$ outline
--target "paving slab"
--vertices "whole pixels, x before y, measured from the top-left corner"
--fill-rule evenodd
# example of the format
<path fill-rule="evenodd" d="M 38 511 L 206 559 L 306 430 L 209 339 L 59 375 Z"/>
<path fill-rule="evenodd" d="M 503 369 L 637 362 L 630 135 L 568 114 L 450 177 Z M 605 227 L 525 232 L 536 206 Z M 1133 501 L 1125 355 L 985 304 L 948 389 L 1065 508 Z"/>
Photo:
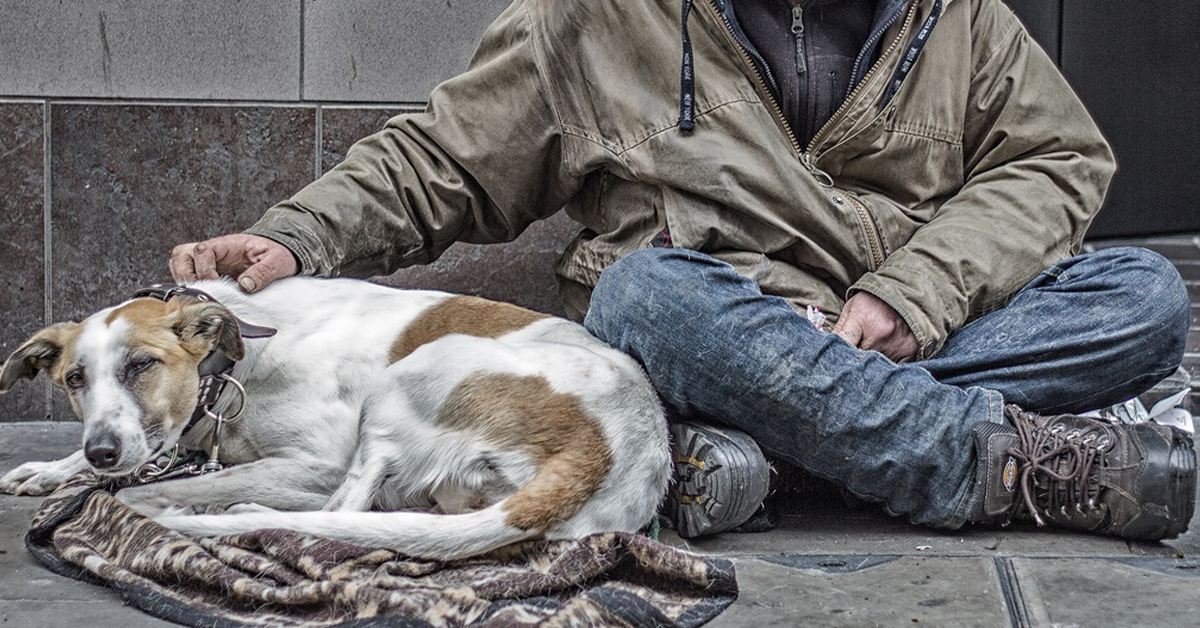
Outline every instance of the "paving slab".
<path fill-rule="evenodd" d="M 1027 614 L 1020 625 L 1051 626 L 1145 626 L 1174 627 L 1195 626 L 1200 620 L 1200 573 L 1194 561 L 1173 561 L 1174 565 L 1158 563 L 1085 559 L 1012 558 L 1015 580 L 1027 605 Z M 1180 565 L 1192 567 L 1179 570 Z"/>
<path fill-rule="evenodd" d="M 1004 626 L 1009 622 L 999 580 L 990 560 L 985 558 L 898 556 L 880 556 L 873 561 L 858 557 L 822 556 L 810 561 L 800 557 L 781 556 L 768 559 L 739 558 L 734 560 L 741 594 L 736 604 L 708 625 L 713 628 L 823 626 L 829 627 L 923 625 L 930 626 L 985 627 Z"/>

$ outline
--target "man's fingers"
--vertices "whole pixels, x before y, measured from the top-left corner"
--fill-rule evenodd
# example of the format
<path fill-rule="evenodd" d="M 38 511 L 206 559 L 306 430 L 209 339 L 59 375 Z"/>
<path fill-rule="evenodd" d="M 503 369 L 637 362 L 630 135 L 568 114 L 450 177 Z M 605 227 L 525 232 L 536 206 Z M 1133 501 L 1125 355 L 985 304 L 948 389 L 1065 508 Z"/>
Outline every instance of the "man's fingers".
<path fill-rule="evenodd" d="M 169 269 L 174 280 L 180 283 L 197 279 L 193 258 L 191 252 L 196 243 L 186 243 L 173 248 L 169 261 Z"/>
<path fill-rule="evenodd" d="M 841 319 L 832 332 L 844 339 L 853 346 L 858 347 L 863 340 L 863 332 L 855 322 L 843 324 Z"/>
<path fill-rule="evenodd" d="M 242 290 L 247 293 L 253 293 L 259 291 L 275 280 L 281 277 L 278 270 L 268 261 L 265 261 L 252 265 L 237 278 L 237 283 Z"/>
<path fill-rule="evenodd" d="M 251 248 L 249 252 L 249 257 L 252 263 L 250 267 L 237 278 L 238 285 L 244 292 L 251 293 L 257 292 L 275 280 L 295 274 L 297 270 L 294 258 L 289 250 L 274 242 L 264 241 Z"/>
<path fill-rule="evenodd" d="M 173 248 L 168 267 L 177 283 L 199 279 L 216 279 L 220 276 L 234 276 L 242 290 L 248 293 L 257 292 L 276 279 L 296 274 L 298 270 L 296 260 L 291 251 L 284 246 L 269 239 L 247 234 L 231 234 L 196 243 L 188 243 Z"/>
<path fill-rule="evenodd" d="M 217 268 L 218 259 L 224 257 L 225 247 L 217 240 L 197 243 L 193 247 L 191 256 L 196 277 L 200 279 L 217 279 L 219 276 Z"/>

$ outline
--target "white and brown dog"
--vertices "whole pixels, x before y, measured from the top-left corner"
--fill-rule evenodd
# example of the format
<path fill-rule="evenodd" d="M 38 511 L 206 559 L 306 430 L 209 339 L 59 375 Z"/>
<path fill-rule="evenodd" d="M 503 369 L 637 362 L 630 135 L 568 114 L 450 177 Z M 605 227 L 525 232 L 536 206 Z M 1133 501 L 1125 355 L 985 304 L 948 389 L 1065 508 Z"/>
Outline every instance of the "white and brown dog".
<path fill-rule="evenodd" d="M 170 527 L 202 536 L 265 528 L 284 528 L 441 559 L 469 556 L 524 539 L 576 538 L 596 531 L 635 531 L 651 520 L 670 477 L 666 423 L 658 399 L 638 364 L 573 323 L 502 303 L 435 292 L 398 290 L 359 281 L 291 278 L 247 297 L 228 281 L 198 282 L 190 289 L 129 300 L 76 323 L 58 323 L 39 332 L 14 352 L 0 371 L 0 392 L 44 369 L 66 392 L 84 427 L 82 450 L 60 461 L 26 463 L 0 478 L 0 492 L 41 495 L 88 466 L 106 475 L 131 475 L 178 444 L 194 450 L 209 446 L 216 422 L 204 418 L 194 422 L 203 373 L 215 359 L 232 367 L 229 375 L 245 387 L 244 397 L 231 387 L 201 406 L 223 416 L 244 403 L 244 418 L 222 425 L 219 458 L 228 468 L 207 474 L 122 489 L 117 498 Z M 270 326 L 278 333 L 245 333 L 263 329 L 241 321 Z M 180 514 L 225 509 L 225 514 Z"/>

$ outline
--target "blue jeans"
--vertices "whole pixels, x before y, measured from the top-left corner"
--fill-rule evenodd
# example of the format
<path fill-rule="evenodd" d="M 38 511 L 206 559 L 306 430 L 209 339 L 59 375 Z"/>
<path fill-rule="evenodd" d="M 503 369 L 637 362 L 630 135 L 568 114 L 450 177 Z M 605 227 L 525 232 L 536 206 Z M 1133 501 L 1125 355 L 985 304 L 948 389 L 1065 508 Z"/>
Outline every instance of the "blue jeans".
<path fill-rule="evenodd" d="M 644 249 L 626 256 L 604 271 L 593 293 L 585 325 L 594 334 L 640 360 L 668 407 L 676 414 L 731 426 L 749 433 L 767 453 L 835 483 L 862 499 L 881 503 L 888 512 L 927 525 L 956 528 L 966 521 L 975 461 L 971 428 L 981 421 L 1003 422 L 1002 409 L 1007 402 L 1041 413 L 1079 412 L 1116 403 L 1147 390 L 1181 363 L 1190 316 L 1189 296 L 1176 270 L 1161 256 L 1143 249 L 1122 247 L 1081 255 L 1050 267 L 1018 292 L 1007 306 L 977 319 L 952 336 L 935 358 L 916 363 L 895 364 L 879 353 L 857 349 L 834 334 L 819 331 L 780 298 L 763 295 L 756 283 L 737 274 L 728 264 L 701 253 L 680 249 Z"/>

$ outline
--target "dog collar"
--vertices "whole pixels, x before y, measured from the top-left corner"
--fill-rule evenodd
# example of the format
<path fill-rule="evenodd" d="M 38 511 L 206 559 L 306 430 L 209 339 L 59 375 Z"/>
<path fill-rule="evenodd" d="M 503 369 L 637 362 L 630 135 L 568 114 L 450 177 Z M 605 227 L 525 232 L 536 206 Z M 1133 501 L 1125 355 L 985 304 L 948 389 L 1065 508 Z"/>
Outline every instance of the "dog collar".
<path fill-rule="evenodd" d="M 171 284 L 154 284 L 136 291 L 131 298 L 155 298 L 162 301 L 167 302 L 177 296 L 185 296 L 208 302 L 219 303 L 215 298 L 203 291 L 190 287 Z M 239 327 L 239 332 L 243 338 L 260 338 L 271 337 L 277 333 L 277 329 L 252 324 L 235 317 Z"/>
<path fill-rule="evenodd" d="M 214 349 L 198 364 L 199 388 L 196 407 L 183 431 L 185 436 L 202 418 L 207 416 L 223 392 L 236 361 L 230 358 L 222 351 Z M 217 300 L 206 292 L 190 287 L 171 284 L 154 284 L 134 292 L 131 298 L 153 298 L 166 302 L 176 297 L 182 296 L 219 304 Z M 277 329 L 248 323 L 235 316 L 242 338 L 266 338 L 277 334 Z"/>

